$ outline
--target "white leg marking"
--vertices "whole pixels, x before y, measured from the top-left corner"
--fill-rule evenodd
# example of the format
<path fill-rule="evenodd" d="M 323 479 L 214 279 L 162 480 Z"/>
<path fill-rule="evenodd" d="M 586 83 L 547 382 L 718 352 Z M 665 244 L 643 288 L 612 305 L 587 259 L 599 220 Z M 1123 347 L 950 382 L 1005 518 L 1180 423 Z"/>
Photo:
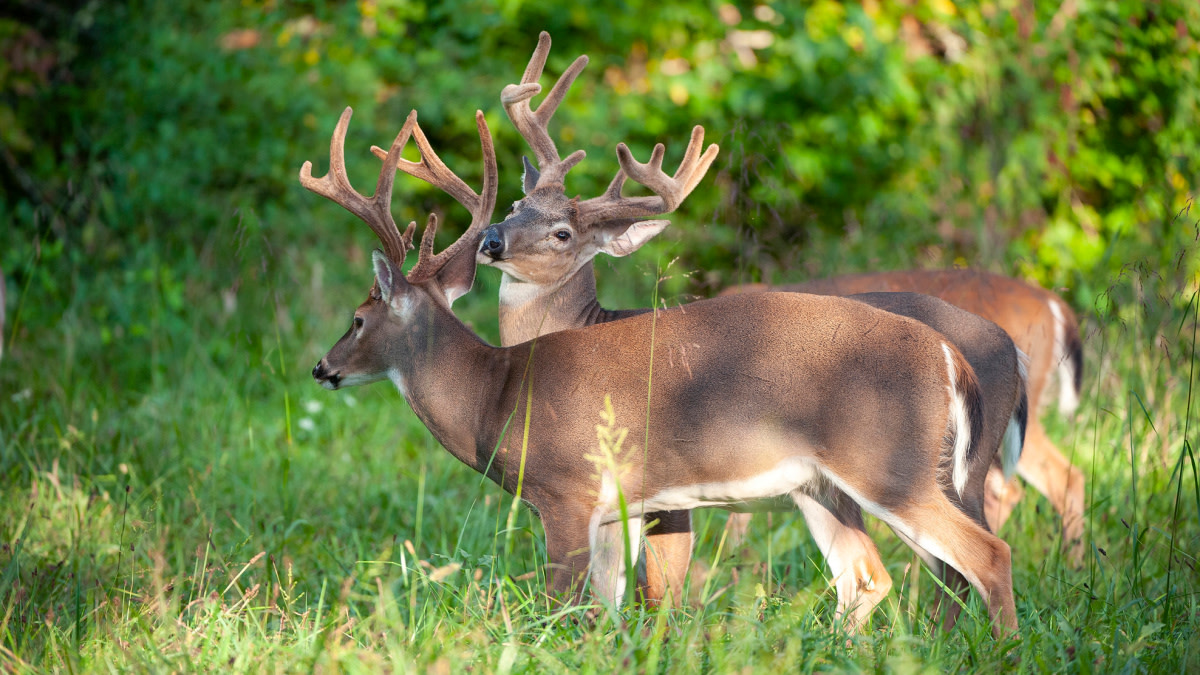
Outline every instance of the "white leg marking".
<path fill-rule="evenodd" d="M 642 522 L 641 517 L 631 517 L 628 521 L 628 540 L 623 535 L 624 524 L 620 521 L 601 523 L 599 512 L 593 516 L 589 529 L 590 558 L 589 563 L 589 573 L 594 595 L 617 606 L 621 605 L 626 589 L 626 560 L 637 560 L 640 549 Z"/>
<path fill-rule="evenodd" d="M 967 453 L 971 442 L 970 423 L 967 412 L 965 401 L 955 387 L 957 375 L 950 349 L 946 343 L 941 343 L 945 355 L 949 374 L 950 412 L 950 424 L 954 425 L 955 444 L 953 450 L 953 467 L 952 476 L 953 484 L 958 494 L 962 495 L 968 479 Z"/>
<path fill-rule="evenodd" d="M 866 596 L 876 588 L 867 561 L 869 554 L 855 532 L 841 525 L 834 514 L 812 497 L 798 490 L 790 495 L 803 514 L 811 535 L 824 557 L 830 569 L 831 581 L 837 593 L 837 617 L 859 623 L 864 622 L 879 600 Z"/>

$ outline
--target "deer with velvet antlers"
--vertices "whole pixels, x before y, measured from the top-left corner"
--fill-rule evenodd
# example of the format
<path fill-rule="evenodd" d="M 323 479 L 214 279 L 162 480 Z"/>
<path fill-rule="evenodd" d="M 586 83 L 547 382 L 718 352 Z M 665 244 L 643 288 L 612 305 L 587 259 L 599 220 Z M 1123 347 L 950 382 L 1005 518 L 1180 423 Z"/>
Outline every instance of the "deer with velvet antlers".
<path fill-rule="evenodd" d="M 347 108 L 333 133 L 329 174 L 317 180 L 306 162 L 299 175 L 303 186 L 340 204 L 367 223 L 384 245 L 373 256 L 375 282 L 366 300 L 356 309 L 349 330 L 313 369 L 314 379 L 331 389 L 390 379 L 440 443 L 455 457 L 534 507 L 544 524 L 550 595 L 569 601 L 578 597 L 589 569 L 594 593 L 617 602 L 623 596 L 625 532 L 639 533 L 645 514 L 776 498 L 807 500 L 833 513 L 833 501 L 851 499 L 888 524 L 928 560 L 960 571 L 985 600 L 997 634 L 1016 630 L 1009 547 L 955 504 L 966 495 L 960 478 L 991 459 L 981 455 L 980 387 L 966 358 L 941 335 L 921 323 L 844 299 L 769 293 L 709 300 L 580 329 L 562 331 L 506 348 L 485 344 L 451 313 L 450 303 L 471 288 L 475 255 L 495 202 L 497 171 L 490 136 L 481 113 L 476 113 L 485 164 L 482 192 L 476 194 L 439 161 L 411 114 L 385 156 L 373 198 L 356 193 L 346 177 L 343 148 L 351 111 Z M 390 214 L 392 183 L 398 169 L 445 189 L 472 213 L 472 222 L 461 238 L 437 256 L 432 253 L 436 218 L 431 216 L 418 248 L 418 261 L 406 276 L 400 269 L 416 230 L 413 222 L 402 235 Z M 621 425 L 646 430 L 642 447 L 626 453 L 619 471 L 599 471 L 588 456 L 596 444 L 595 421 L 607 397 Z M 400 152 L 411 136 L 421 152 L 420 162 L 401 160 Z M 527 427 L 504 424 L 511 417 L 528 420 Z M 622 493 L 629 509 L 618 509 L 616 494 Z M 653 353 L 677 355 L 652 364 Z"/>
<path fill-rule="evenodd" d="M 547 129 L 551 116 L 588 59 L 581 56 L 567 69 L 535 112 L 528 101 L 541 90 L 538 84 L 551 42 L 544 32 L 520 84 L 506 86 L 501 97 L 511 120 L 532 149 L 538 166 L 525 165 L 525 197 L 516 203 L 505 220 L 485 230 L 478 261 L 501 269 L 500 326 L 502 344 L 517 344 L 557 330 L 576 328 L 641 315 L 650 309 L 606 310 L 598 304 L 591 261 L 597 254 L 626 255 L 666 227 L 667 221 L 644 219 L 672 212 L 699 182 L 717 154 L 715 145 L 700 153 L 704 130 L 697 126 L 675 176 L 667 176 L 662 169 L 664 145 L 656 145 L 647 164 L 636 162 L 624 144 L 617 145 L 618 173 L 603 196 L 581 201 L 565 197 L 564 176 L 583 156 L 580 150 L 561 160 Z M 996 325 L 930 297 L 908 293 L 857 295 L 855 300 L 921 321 L 944 334 L 966 357 L 977 374 L 983 394 L 984 412 L 980 446 L 1001 483 L 1019 458 L 1025 419 L 1024 378 L 1013 342 Z M 891 579 L 864 528 L 860 510 L 854 501 L 840 496 L 821 503 L 802 494 L 794 496 L 829 566 L 838 597 L 838 612 L 851 628 L 860 625 L 891 588 Z M 651 526 L 646 537 L 646 595 L 652 600 L 678 600 L 691 554 L 690 513 L 676 511 L 647 514 Z M 981 525 L 985 522 L 982 505 L 989 462 L 976 462 L 955 479 L 960 490 L 947 490 L 948 496 Z M 649 197 L 623 197 L 620 190 L 628 176 L 654 193 Z M 951 569 L 941 569 L 951 587 L 964 585 Z M 952 624 L 958 605 L 950 606 L 946 625 Z M 743 314 L 730 314 L 729 321 L 745 321 Z"/>

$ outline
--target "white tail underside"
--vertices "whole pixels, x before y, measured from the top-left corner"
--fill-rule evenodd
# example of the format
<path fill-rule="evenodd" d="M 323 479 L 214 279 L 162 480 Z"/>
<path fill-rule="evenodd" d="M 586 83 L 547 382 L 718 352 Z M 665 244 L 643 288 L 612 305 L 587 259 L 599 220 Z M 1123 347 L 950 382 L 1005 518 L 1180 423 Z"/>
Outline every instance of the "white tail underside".
<path fill-rule="evenodd" d="M 1054 366 L 1059 387 L 1058 406 L 1061 413 L 1068 416 L 1078 408 L 1079 398 L 1074 386 L 1075 378 L 1075 364 L 1068 350 L 1065 336 L 1067 328 L 1064 314 L 1057 301 L 1051 300 L 1047 302 L 1054 319 Z"/>
<path fill-rule="evenodd" d="M 971 427 L 964 398 L 955 387 L 957 372 L 951 354 L 949 346 L 943 342 L 942 346 L 946 359 L 950 383 L 947 388 L 950 394 L 950 418 L 949 423 L 954 431 L 954 439 L 952 481 L 957 492 L 961 496 L 966 486 L 968 478 L 968 469 L 967 454 L 971 441 Z"/>

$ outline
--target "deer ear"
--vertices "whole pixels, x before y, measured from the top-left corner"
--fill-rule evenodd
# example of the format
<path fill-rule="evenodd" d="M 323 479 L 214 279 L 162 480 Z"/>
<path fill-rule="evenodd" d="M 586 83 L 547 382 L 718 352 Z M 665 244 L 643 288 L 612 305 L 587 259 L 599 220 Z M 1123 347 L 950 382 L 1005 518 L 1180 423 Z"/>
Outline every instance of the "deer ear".
<path fill-rule="evenodd" d="M 447 261 L 435 275 L 439 286 L 444 294 L 448 306 L 452 306 L 453 302 L 471 289 L 476 271 L 476 264 L 475 253 L 479 248 L 478 241 L 474 247 L 465 247 L 459 254 Z"/>
<path fill-rule="evenodd" d="M 406 282 L 403 277 L 401 270 L 381 251 L 377 249 L 372 252 L 373 267 L 376 279 L 376 284 L 381 294 L 382 300 L 386 303 L 390 303 L 392 298 L 400 289 L 400 285 Z"/>
<path fill-rule="evenodd" d="M 523 180 L 523 192 L 527 195 L 534 189 L 540 176 L 539 172 L 528 159 L 524 155 L 522 158 L 524 169 Z"/>
<path fill-rule="evenodd" d="M 652 238 L 661 232 L 670 224 L 670 220 L 651 220 L 636 222 L 627 226 L 622 232 L 619 225 L 614 226 L 612 230 L 604 229 L 602 235 L 602 242 L 599 250 L 615 257 L 622 257 L 634 252 Z"/>

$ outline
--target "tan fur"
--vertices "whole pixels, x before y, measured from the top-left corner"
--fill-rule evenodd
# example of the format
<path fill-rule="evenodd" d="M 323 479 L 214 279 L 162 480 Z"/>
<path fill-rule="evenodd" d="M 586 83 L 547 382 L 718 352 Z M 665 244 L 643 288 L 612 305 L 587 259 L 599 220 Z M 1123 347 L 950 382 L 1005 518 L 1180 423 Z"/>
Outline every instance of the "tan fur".
<path fill-rule="evenodd" d="M 876 291 L 909 291 L 936 296 L 956 306 L 994 322 L 1006 331 L 1018 347 L 1029 356 L 1028 406 L 1031 412 L 1042 410 L 1052 375 L 1069 359 L 1072 365 L 1065 369 L 1074 379 L 1068 384 L 1078 392 L 1081 352 L 1077 317 L 1055 293 L 1019 280 L 978 270 L 958 269 L 930 271 L 901 271 L 842 276 L 774 287 L 778 290 L 833 295 L 845 295 Z M 1018 474 L 1046 497 L 1061 515 L 1064 543 L 1070 559 L 1081 563 L 1083 552 L 1084 476 L 1050 441 L 1036 414 L 1030 414 Z M 1022 493 L 1014 486 L 990 492 L 996 529 L 1002 525 Z M 763 285 L 747 285 L 725 291 L 731 293 L 765 290 Z M 1051 308 L 1053 302 L 1059 309 L 1063 320 L 1058 323 Z"/>
<path fill-rule="evenodd" d="M 435 437 L 455 456 L 531 504 L 543 518 L 552 592 L 570 598 L 580 591 L 590 545 L 604 521 L 619 517 L 606 500 L 603 475 L 587 452 L 594 445 L 596 412 L 609 400 L 620 424 L 645 431 L 642 447 L 622 454 L 618 477 L 635 519 L 656 504 L 680 504 L 682 508 L 788 495 L 799 501 L 827 482 L 911 540 L 919 550 L 958 569 L 986 599 L 996 633 L 1017 629 L 1006 545 L 962 513 L 945 494 L 950 487 L 937 475 L 955 402 L 979 397 L 975 381 L 959 376 L 963 357 L 926 325 L 849 300 L 797 294 L 762 294 L 712 300 L 549 335 L 505 349 L 486 345 L 451 314 L 448 303 L 472 284 L 474 268 L 465 264 L 495 201 L 495 158 L 482 114 L 476 115 L 485 157 L 485 190 L 462 195 L 474 218 L 465 235 L 441 254 L 433 255 L 431 216 L 414 268 L 423 274 L 409 281 L 401 271 L 405 252 L 413 248 L 414 224 L 401 236 L 391 216 L 390 195 L 401 152 L 410 135 L 417 138 L 425 167 L 431 153 L 411 114 L 386 155 L 375 196 L 368 199 L 351 188 L 341 157 L 350 111 L 345 110 L 334 134 L 329 175 L 317 180 L 306 162 L 299 175 L 304 186 L 345 206 L 370 225 L 388 251 L 374 254 L 375 288 L 357 311 L 350 330 L 313 369 L 314 378 L 329 389 L 390 378 Z M 596 570 L 604 588 L 613 588 L 607 568 Z M 979 558 L 966 547 L 1002 552 Z M 688 353 L 677 361 L 655 356 Z M 509 425 L 510 419 L 529 419 L 528 425 Z"/>
<path fill-rule="evenodd" d="M 628 453 L 623 493 L 630 504 L 652 499 L 664 491 L 701 482 L 746 480 L 768 471 L 788 457 L 812 463 L 820 473 L 849 488 L 881 517 L 920 541 L 927 537 L 954 559 L 986 598 L 1000 626 L 1016 627 L 1010 597 L 996 591 L 1011 586 L 1011 571 L 992 559 L 986 565 L 961 547 L 972 541 L 997 551 L 1008 547 L 968 519 L 946 519 L 947 508 L 957 513 L 937 475 L 949 412 L 948 387 L 971 386 L 949 381 L 941 336 L 920 323 L 843 299 L 791 294 L 761 294 L 699 302 L 680 308 L 553 334 L 510 348 L 492 348 L 481 342 L 418 285 L 401 289 L 388 302 L 371 298 L 358 309 L 364 328 L 345 336 L 320 363 L 318 378 L 362 382 L 390 377 L 401 382 L 414 411 L 451 454 L 515 493 L 524 429 L 516 424 L 503 431 L 510 414 L 525 419 L 526 387 L 533 387 L 522 496 L 545 517 L 548 555 L 559 571 L 551 573 L 553 590 L 577 589 L 587 562 L 587 532 L 599 487 L 595 467 L 586 456 L 595 443 L 595 420 L 607 395 L 622 426 L 649 430 L 648 445 Z M 656 361 L 647 411 L 651 330 L 658 355 L 683 344 L 689 346 L 689 367 Z M 412 317 L 403 321 L 393 307 L 402 301 L 413 305 Z"/>
<path fill-rule="evenodd" d="M 619 202 L 620 177 L 605 196 L 583 203 L 567 197 L 560 178 L 562 163 L 543 125 L 531 123 L 527 109 L 509 107 L 510 115 L 536 154 L 543 176 L 527 163 L 525 181 L 526 197 L 516 203 L 505 221 L 488 229 L 477 260 L 502 270 L 499 319 L 502 344 L 511 345 L 549 333 L 637 315 L 648 310 L 605 311 L 596 300 L 594 275 L 590 263 L 597 254 L 624 255 L 639 246 L 645 235 L 631 246 L 612 247 L 609 242 L 632 229 L 633 219 L 604 221 L 596 216 L 598 209 L 580 208 L 592 203 Z M 874 578 L 876 589 L 891 586 L 874 546 L 862 530 L 861 517 L 852 501 L 843 499 L 808 505 L 804 515 L 821 520 L 822 539 L 833 547 L 847 546 L 844 551 L 822 549 L 833 567 L 840 560 L 851 578 L 857 570 L 871 576 L 853 581 L 838 581 L 840 614 L 854 607 L 853 622 L 861 621 L 882 595 L 864 601 L 844 594 Z M 682 515 L 664 511 L 648 518 L 659 523 L 647 533 L 647 581 L 646 596 L 651 599 L 667 598 L 678 601 L 690 559 L 691 537 L 682 524 L 690 521 Z M 1001 431 L 1006 427 L 1019 381 L 1015 376 L 1015 354 L 1009 339 L 989 344 L 999 360 L 1009 365 L 1006 385 L 997 388 L 991 408 L 1002 418 Z M 972 467 L 969 482 L 971 515 L 983 523 L 983 487 L 988 461 Z M 694 134 L 680 172 L 698 157 L 698 137 Z M 534 60 L 538 76 L 550 43 L 545 35 Z M 554 86 L 560 97 L 577 71 L 572 70 Z M 982 443 L 989 457 L 995 454 L 1000 435 Z M 634 175 L 628 154 L 619 151 L 622 168 Z M 664 201 L 654 213 L 677 206 L 681 198 Z M 520 86 L 529 86 L 537 80 L 528 68 Z M 733 516 L 729 523 L 744 527 L 746 518 Z M 969 367 L 958 370 L 963 378 L 974 377 Z M 847 509 L 855 512 L 818 512 L 821 508 Z M 661 145 L 649 164 L 661 163 Z M 841 527 L 858 528 L 856 534 L 834 531 Z M 680 362 L 687 365 L 686 348 L 680 347 Z M 701 177 L 692 171 L 688 191 Z M 980 401 L 971 401 L 978 422 Z M 546 120 L 554 107 L 538 111 Z M 952 497 L 959 503 L 963 496 L 956 494 Z M 659 185 L 667 185 L 658 174 Z"/>

